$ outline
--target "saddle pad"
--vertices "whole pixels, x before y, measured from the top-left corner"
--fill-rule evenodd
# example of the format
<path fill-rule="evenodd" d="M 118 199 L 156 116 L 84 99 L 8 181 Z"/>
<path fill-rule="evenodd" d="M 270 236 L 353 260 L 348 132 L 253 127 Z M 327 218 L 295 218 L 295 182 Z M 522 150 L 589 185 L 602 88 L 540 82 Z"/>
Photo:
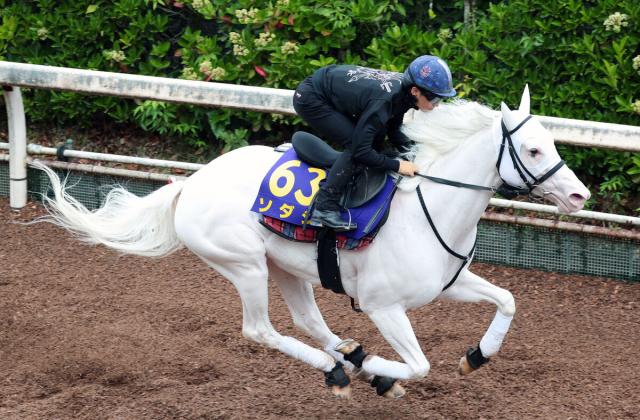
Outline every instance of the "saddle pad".
<path fill-rule="evenodd" d="M 303 226 L 307 211 L 322 182 L 327 177 L 327 170 L 320 168 L 312 167 L 298 158 L 293 147 L 285 152 L 264 177 L 253 205 L 251 211 L 298 226 Z M 347 238 L 356 239 L 361 239 L 376 229 L 388 209 L 395 188 L 393 179 L 389 177 L 383 189 L 370 201 L 360 206 L 342 212 L 342 216 L 346 221 L 351 215 L 351 220 L 357 222 L 358 229 L 343 233 Z M 306 229 L 315 229 L 310 226 Z"/>
<path fill-rule="evenodd" d="M 287 239 L 298 242 L 315 243 L 318 239 L 318 229 L 305 228 L 264 215 L 260 223 L 269 230 Z M 343 233 L 336 233 L 336 246 L 338 249 L 353 250 L 360 250 L 371 244 L 379 230 L 375 230 L 371 234 L 360 239 L 355 239 L 349 238 Z"/>

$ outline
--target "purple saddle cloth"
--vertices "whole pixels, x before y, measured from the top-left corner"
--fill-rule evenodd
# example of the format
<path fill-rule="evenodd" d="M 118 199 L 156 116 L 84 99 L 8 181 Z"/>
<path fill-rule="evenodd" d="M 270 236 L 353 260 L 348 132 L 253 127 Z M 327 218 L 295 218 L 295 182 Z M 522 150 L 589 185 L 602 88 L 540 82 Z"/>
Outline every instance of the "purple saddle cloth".
<path fill-rule="evenodd" d="M 264 177 L 253 205 L 251 211 L 298 226 L 303 226 L 310 205 L 322 182 L 326 177 L 327 173 L 325 169 L 313 167 L 299 159 L 292 147 L 285 152 Z M 388 176 L 385 185 L 377 195 L 363 205 L 343 211 L 342 216 L 346 221 L 349 217 L 359 226 L 356 230 L 344 232 L 347 237 L 353 239 L 361 239 L 376 230 L 387 214 L 395 188 L 395 181 Z M 315 229 L 309 225 L 307 229 Z"/>

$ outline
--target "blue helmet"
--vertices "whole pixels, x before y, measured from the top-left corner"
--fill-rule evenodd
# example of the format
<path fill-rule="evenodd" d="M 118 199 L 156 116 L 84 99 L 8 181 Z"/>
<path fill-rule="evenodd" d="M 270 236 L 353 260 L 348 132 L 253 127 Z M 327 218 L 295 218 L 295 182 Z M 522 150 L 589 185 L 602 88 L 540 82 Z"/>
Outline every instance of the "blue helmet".
<path fill-rule="evenodd" d="M 406 69 L 405 75 L 411 83 L 419 87 L 442 97 L 452 97 L 456 95 L 456 91 L 452 85 L 452 76 L 449 67 L 443 60 L 438 57 L 429 55 L 424 55 L 415 59 Z"/>

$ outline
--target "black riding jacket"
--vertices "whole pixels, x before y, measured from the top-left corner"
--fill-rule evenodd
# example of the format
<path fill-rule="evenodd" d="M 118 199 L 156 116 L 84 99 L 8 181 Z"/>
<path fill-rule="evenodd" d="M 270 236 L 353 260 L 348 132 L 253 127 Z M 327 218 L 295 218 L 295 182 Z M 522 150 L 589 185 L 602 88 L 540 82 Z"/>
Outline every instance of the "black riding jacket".
<path fill-rule="evenodd" d="M 317 70 L 312 77 L 313 89 L 335 109 L 353 121 L 356 125 L 351 142 L 354 159 L 367 166 L 395 171 L 399 170 L 399 161 L 378 152 L 381 148 L 385 135 L 388 134 L 389 140 L 397 146 L 406 145 L 409 141 L 399 130 L 405 113 L 411 108 L 415 108 L 415 99 L 409 94 L 407 83 L 403 81 L 403 74 L 351 65 L 331 65 Z"/>

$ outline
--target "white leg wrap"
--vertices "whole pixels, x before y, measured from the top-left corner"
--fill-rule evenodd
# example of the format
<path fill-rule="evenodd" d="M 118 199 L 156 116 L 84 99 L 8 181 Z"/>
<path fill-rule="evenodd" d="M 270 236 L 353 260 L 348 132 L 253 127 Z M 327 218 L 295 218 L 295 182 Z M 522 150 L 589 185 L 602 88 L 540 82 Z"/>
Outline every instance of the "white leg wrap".
<path fill-rule="evenodd" d="M 284 336 L 278 345 L 278 350 L 286 354 L 325 372 L 331 371 L 335 366 L 335 361 L 331 356 L 324 352 L 309 346 L 291 337 Z"/>
<path fill-rule="evenodd" d="M 480 342 L 480 348 L 481 352 L 484 357 L 490 357 L 498 352 L 505 336 L 509 329 L 513 316 L 506 316 L 498 311 L 488 329 Z"/>
<path fill-rule="evenodd" d="M 407 380 L 405 379 L 410 379 L 414 376 L 413 373 L 407 364 L 394 361 L 386 360 L 377 356 L 370 356 L 364 360 L 362 368 L 366 371 L 373 374 L 381 376 L 385 376 L 393 378 Z"/>

